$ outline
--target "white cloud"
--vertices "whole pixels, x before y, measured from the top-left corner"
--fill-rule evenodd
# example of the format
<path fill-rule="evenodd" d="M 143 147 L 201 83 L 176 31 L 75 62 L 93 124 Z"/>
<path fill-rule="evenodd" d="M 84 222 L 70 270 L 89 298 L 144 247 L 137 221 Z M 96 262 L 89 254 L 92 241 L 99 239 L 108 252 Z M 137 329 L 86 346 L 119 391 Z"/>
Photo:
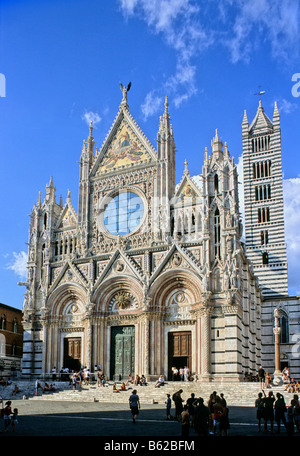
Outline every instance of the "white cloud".
<path fill-rule="evenodd" d="M 300 11 L 299 2 L 292 0 L 239 0 L 233 3 L 227 0 L 222 1 L 222 13 L 224 22 L 224 17 L 231 18 L 232 26 L 232 35 L 224 41 L 231 51 L 231 56 L 233 63 L 242 60 L 249 60 L 254 48 L 261 45 L 270 46 L 272 55 L 275 59 L 289 59 L 293 50 L 293 57 L 297 55 L 300 31 L 299 27 Z"/>
<path fill-rule="evenodd" d="M 98 113 L 91 111 L 86 111 L 82 116 L 82 120 L 84 120 L 89 126 L 91 121 L 93 122 L 93 126 L 94 126 L 101 121 L 101 118 Z"/>
<path fill-rule="evenodd" d="M 167 78 L 160 88 L 161 95 L 157 95 L 156 99 L 172 94 L 176 108 L 197 92 L 196 81 L 196 67 L 193 63 L 193 59 L 203 50 L 207 49 L 210 45 L 212 41 L 212 33 L 208 34 L 200 23 L 199 18 L 199 13 L 200 9 L 198 4 L 192 0 L 154 0 L 150 2 L 147 0 L 120 0 L 120 6 L 126 18 L 135 14 L 143 19 L 154 34 L 161 34 L 165 42 L 176 54 L 176 68 L 174 74 Z M 153 100 L 153 92 L 147 95 L 142 109 L 145 113 L 145 107 L 149 105 L 149 100 Z M 148 115 L 154 114 L 160 106 L 156 103 L 151 105 L 151 110 L 147 109 Z"/>
<path fill-rule="evenodd" d="M 145 98 L 144 102 L 141 107 L 141 109 L 145 119 L 157 112 L 159 108 L 161 108 L 163 104 L 163 98 L 158 96 L 152 91 L 147 94 Z"/>
<path fill-rule="evenodd" d="M 26 252 L 22 251 L 18 253 L 14 252 L 12 254 L 13 258 L 7 266 L 7 269 L 11 270 L 17 275 L 21 278 L 26 278 L 27 276 L 27 266 L 28 256 Z"/>
<path fill-rule="evenodd" d="M 297 109 L 298 105 L 289 101 L 284 98 L 280 99 L 277 102 L 278 109 L 280 113 L 290 114 L 292 112 L 296 109 Z"/>
<path fill-rule="evenodd" d="M 300 26 L 300 3 L 295 0 L 227 0 L 200 2 L 193 0 L 119 0 L 120 9 L 127 20 L 135 15 L 145 22 L 152 33 L 160 34 L 165 42 L 176 54 L 176 68 L 173 74 L 163 82 L 160 88 L 161 96 L 169 95 L 174 100 L 177 107 L 194 95 L 197 91 L 195 61 L 203 51 L 212 50 L 212 45 L 229 50 L 232 62 L 249 61 L 257 49 L 263 47 L 270 47 L 273 58 L 279 62 L 295 57 L 299 54 Z M 286 110 L 292 108 L 285 102 L 281 108 Z"/>

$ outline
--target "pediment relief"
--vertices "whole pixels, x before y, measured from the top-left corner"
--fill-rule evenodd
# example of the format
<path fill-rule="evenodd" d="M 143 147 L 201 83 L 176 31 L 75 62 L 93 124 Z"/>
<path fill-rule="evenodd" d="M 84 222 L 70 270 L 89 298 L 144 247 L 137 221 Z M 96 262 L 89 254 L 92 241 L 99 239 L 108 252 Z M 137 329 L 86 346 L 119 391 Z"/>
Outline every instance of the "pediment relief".
<path fill-rule="evenodd" d="M 162 252 L 158 253 L 154 256 L 154 270 L 150 282 L 152 282 L 162 273 L 169 270 L 176 269 L 188 269 L 194 271 L 202 276 L 202 271 L 201 266 L 197 257 L 193 255 L 193 253 L 187 249 L 179 247 L 174 244 L 170 250 L 166 253 Z"/>
<path fill-rule="evenodd" d="M 94 288 L 98 287 L 105 278 L 114 277 L 120 275 L 130 275 L 137 279 L 142 283 L 143 282 L 144 274 L 142 267 L 142 263 L 140 257 L 137 262 L 131 257 L 124 252 L 119 250 L 117 250 L 112 256 L 110 260 L 105 263 L 98 264 L 99 273 Z"/>
<path fill-rule="evenodd" d="M 63 267 L 59 268 L 54 268 L 52 271 L 52 279 L 51 283 L 50 292 L 59 285 L 66 283 L 74 283 L 79 284 L 86 288 L 88 284 L 88 278 L 84 275 L 87 274 L 88 268 L 84 268 L 82 265 L 82 271 L 75 265 L 69 262 L 67 262 Z"/>
<path fill-rule="evenodd" d="M 114 123 L 95 162 L 92 172 L 93 176 L 101 176 L 108 172 L 117 171 L 124 169 L 128 170 L 135 166 L 156 160 L 156 152 L 138 126 L 130 114 L 126 111 L 121 111 Z"/>
<path fill-rule="evenodd" d="M 186 202 L 195 203 L 197 198 L 201 197 L 201 193 L 200 191 L 189 176 L 185 176 L 182 181 L 178 186 L 176 192 L 176 203 L 181 203 Z"/>
<path fill-rule="evenodd" d="M 56 227 L 57 229 L 76 228 L 77 224 L 77 215 L 73 207 L 67 203 L 57 223 Z"/>

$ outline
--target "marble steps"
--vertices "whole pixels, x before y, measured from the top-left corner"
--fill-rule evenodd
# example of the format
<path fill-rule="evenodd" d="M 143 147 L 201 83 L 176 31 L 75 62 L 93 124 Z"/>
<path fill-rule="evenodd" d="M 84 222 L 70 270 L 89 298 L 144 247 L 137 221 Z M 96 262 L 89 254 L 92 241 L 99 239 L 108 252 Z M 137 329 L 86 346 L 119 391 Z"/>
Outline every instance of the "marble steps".
<path fill-rule="evenodd" d="M 253 407 L 256 399 L 260 390 L 259 383 L 247 383 L 243 382 L 229 383 L 215 382 L 203 383 L 170 382 L 159 388 L 155 388 L 154 383 L 150 383 L 145 387 L 136 387 L 141 403 L 148 404 L 156 404 L 165 405 L 167 392 L 171 395 L 176 391 L 183 389 L 182 397 L 185 401 L 193 392 L 196 397 L 203 397 L 206 403 L 212 391 L 217 391 L 218 394 L 223 393 L 226 400 L 229 406 L 240 406 Z M 113 403 L 121 403 L 128 404 L 128 399 L 132 391 L 135 387 L 130 386 L 129 390 L 117 393 L 113 393 L 112 388 L 113 383 L 111 381 L 107 387 L 99 387 L 95 384 L 83 385 L 80 391 L 78 388 L 74 393 L 72 386 L 58 384 L 58 390 L 53 393 L 46 393 L 36 396 L 32 395 L 28 397 L 32 400 L 46 400 L 71 401 Z M 272 390 L 275 396 L 277 392 L 282 393 L 286 399 L 286 403 L 289 404 L 293 395 L 284 391 L 284 386 L 276 386 L 266 390 L 266 394 Z M 121 385 L 117 384 L 118 388 Z"/>

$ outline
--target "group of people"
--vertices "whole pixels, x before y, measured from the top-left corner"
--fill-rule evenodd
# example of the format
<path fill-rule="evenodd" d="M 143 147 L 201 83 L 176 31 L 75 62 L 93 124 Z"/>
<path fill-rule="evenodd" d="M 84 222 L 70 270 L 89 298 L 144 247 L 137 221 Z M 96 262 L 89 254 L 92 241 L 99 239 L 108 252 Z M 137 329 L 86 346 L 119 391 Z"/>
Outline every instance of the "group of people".
<path fill-rule="evenodd" d="M 8 386 L 12 385 L 12 381 L 9 379 L 5 380 L 2 376 L 0 380 L 0 385 L 5 387 Z M 12 395 L 14 396 L 21 391 L 16 383 L 12 391 Z"/>
<path fill-rule="evenodd" d="M 35 381 L 35 395 L 38 396 L 38 392 L 40 389 L 43 393 L 46 392 L 52 392 L 56 391 L 56 387 L 54 383 L 49 385 L 49 383 L 45 382 L 43 387 L 40 378 L 37 378 Z"/>
<path fill-rule="evenodd" d="M 128 378 L 125 384 L 127 386 L 130 384 L 137 386 L 145 386 L 147 385 L 147 381 L 145 376 L 143 373 L 142 375 L 136 374 L 135 378 L 133 378 L 132 374 L 128 374 Z"/>
<path fill-rule="evenodd" d="M 172 418 L 171 411 L 172 402 L 170 394 L 167 394 L 166 408 L 167 414 L 167 419 L 174 419 L 182 423 L 182 436 L 188 436 L 191 426 L 199 436 L 208 436 L 209 434 L 222 436 L 228 435 L 228 430 L 230 427 L 228 416 L 229 410 L 223 394 L 218 395 L 215 390 L 210 396 L 206 406 L 202 397 L 196 398 L 194 392 L 185 402 L 181 395 L 183 391 L 181 388 L 180 390 L 174 393 L 172 397 L 175 407 L 175 414 Z"/>
<path fill-rule="evenodd" d="M 300 391 L 300 382 L 298 379 L 297 382 L 294 378 L 290 377 L 290 372 L 288 368 L 289 367 L 285 367 L 282 372 L 281 375 L 282 382 L 284 386 L 284 391 L 286 391 L 290 393 L 299 393 Z M 272 378 L 269 372 L 265 372 L 265 371 L 261 365 L 258 371 L 258 377 L 260 384 L 261 389 L 271 388 L 272 384 Z"/>
<path fill-rule="evenodd" d="M 3 386 L 8 386 L 12 384 L 12 381 L 9 377 L 6 381 L 2 376 L 0 380 L 0 385 Z"/>
<path fill-rule="evenodd" d="M 282 380 L 284 385 L 284 391 L 286 391 L 290 393 L 299 393 L 300 391 L 300 382 L 298 379 L 297 381 L 293 378 L 290 376 L 290 372 L 288 367 L 285 367 L 282 372 Z"/>
<path fill-rule="evenodd" d="M 18 423 L 17 419 L 18 413 L 18 409 L 16 408 L 12 409 L 12 401 L 7 401 L 4 405 L 4 402 L 2 398 L 0 398 L 1 404 L 1 418 L 3 418 L 4 422 L 4 432 L 7 432 L 11 426 L 13 432 L 15 432 L 16 428 L 16 424 Z"/>
<path fill-rule="evenodd" d="M 178 369 L 177 367 L 172 367 L 172 381 L 189 381 L 193 380 L 191 378 L 190 371 L 187 365 Z"/>
<path fill-rule="evenodd" d="M 121 384 L 120 388 L 117 387 L 117 383 L 115 382 L 113 385 L 113 392 L 127 391 L 127 387 L 131 384 L 135 386 L 145 386 L 147 385 L 147 381 L 145 376 L 144 375 L 143 373 L 140 377 L 140 375 L 136 374 L 135 379 L 130 373 L 126 382 L 125 384 L 124 380 Z"/>
<path fill-rule="evenodd" d="M 289 405 L 287 406 L 283 395 L 278 392 L 275 397 L 272 391 L 270 391 L 267 396 L 264 390 L 259 393 L 255 403 L 259 433 L 262 431 L 262 423 L 263 425 L 263 430 L 265 433 L 269 432 L 274 433 L 274 421 L 277 425 L 276 433 L 280 433 L 280 428 L 282 422 L 288 434 L 291 435 L 295 432 L 300 432 L 300 405 L 299 396 L 295 393 Z"/>

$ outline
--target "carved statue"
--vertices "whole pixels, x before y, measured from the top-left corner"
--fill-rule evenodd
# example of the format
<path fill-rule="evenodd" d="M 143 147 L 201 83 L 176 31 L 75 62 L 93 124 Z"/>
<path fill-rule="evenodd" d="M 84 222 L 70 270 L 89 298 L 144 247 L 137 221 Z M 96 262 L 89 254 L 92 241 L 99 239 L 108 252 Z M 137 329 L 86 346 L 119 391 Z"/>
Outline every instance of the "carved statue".
<path fill-rule="evenodd" d="M 122 102 L 127 102 L 127 93 L 130 89 L 131 85 L 131 82 L 129 82 L 129 85 L 128 83 L 127 87 L 122 85 L 122 83 L 120 83 L 120 87 L 123 94 L 123 97 Z"/>

